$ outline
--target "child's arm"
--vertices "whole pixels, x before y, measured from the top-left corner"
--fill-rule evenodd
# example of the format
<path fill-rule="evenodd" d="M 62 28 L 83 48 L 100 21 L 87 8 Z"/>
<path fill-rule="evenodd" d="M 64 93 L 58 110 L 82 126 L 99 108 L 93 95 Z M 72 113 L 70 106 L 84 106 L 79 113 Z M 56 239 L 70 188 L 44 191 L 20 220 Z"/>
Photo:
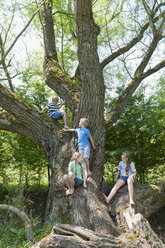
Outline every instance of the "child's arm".
<path fill-rule="evenodd" d="M 92 136 L 90 136 L 89 139 L 91 143 L 93 150 L 95 150 L 96 149 Z"/>
<path fill-rule="evenodd" d="M 71 167 L 72 166 L 68 166 L 68 173 L 72 172 Z"/>
<path fill-rule="evenodd" d="M 47 107 L 46 105 L 41 111 L 38 112 L 43 113 L 44 111 Z"/>
<path fill-rule="evenodd" d="M 63 131 L 66 132 L 74 132 L 76 130 L 74 129 L 69 129 L 71 128 L 67 129 L 64 128 Z"/>
<path fill-rule="evenodd" d="M 65 100 L 64 102 L 59 105 L 59 109 L 60 108 L 67 103 L 66 102 Z"/>
<path fill-rule="evenodd" d="M 116 183 L 118 181 L 120 174 L 120 172 L 119 169 L 116 175 Z"/>
<path fill-rule="evenodd" d="M 132 175 L 129 176 L 129 178 L 135 179 L 134 178 L 136 175 L 136 171 L 134 171 Z"/>

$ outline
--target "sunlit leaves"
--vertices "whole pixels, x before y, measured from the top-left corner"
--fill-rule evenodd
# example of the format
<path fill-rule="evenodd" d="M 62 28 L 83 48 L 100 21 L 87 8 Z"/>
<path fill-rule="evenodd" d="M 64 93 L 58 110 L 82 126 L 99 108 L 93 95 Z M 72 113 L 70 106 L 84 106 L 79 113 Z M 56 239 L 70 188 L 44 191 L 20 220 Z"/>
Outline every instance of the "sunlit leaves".
<path fill-rule="evenodd" d="M 137 179 L 141 182 L 148 182 L 157 183 L 163 181 L 165 176 L 165 173 L 162 174 L 161 169 L 165 164 L 165 160 L 164 156 L 165 152 L 165 141 L 164 137 L 165 133 L 165 114 L 164 109 L 162 104 L 162 100 L 161 96 L 165 94 L 164 87 L 162 87 L 164 81 L 163 77 L 159 84 L 157 93 L 153 96 L 148 99 L 144 98 L 144 88 L 135 96 L 131 98 L 121 117 L 116 124 L 111 127 L 107 132 L 106 151 L 106 159 L 107 163 L 105 171 L 105 179 L 112 181 L 114 180 L 112 176 L 117 170 L 117 166 L 121 158 L 121 154 L 124 150 L 128 150 L 132 153 L 133 159 L 135 163 L 137 171 Z"/>

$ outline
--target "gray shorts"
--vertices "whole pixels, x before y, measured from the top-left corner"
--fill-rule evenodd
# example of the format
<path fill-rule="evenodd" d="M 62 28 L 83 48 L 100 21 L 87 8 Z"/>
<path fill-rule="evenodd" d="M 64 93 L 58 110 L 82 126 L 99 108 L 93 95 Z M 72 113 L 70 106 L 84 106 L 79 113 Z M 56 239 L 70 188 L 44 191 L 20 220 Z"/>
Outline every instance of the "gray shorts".
<path fill-rule="evenodd" d="M 83 154 L 83 158 L 89 158 L 90 156 L 90 147 L 88 146 L 83 146 L 85 147 L 80 146 L 79 148 L 79 152 Z"/>

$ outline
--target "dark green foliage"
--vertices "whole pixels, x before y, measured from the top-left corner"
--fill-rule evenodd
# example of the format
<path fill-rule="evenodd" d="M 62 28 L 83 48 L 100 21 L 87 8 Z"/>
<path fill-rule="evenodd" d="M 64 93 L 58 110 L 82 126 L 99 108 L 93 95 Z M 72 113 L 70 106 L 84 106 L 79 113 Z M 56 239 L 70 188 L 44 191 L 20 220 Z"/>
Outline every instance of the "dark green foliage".
<path fill-rule="evenodd" d="M 163 207 L 159 209 L 160 210 L 156 212 L 149 216 L 148 220 L 152 228 L 156 233 L 158 236 L 164 243 L 165 245 L 165 207 Z"/>
<path fill-rule="evenodd" d="M 0 147 L 1 155 L 0 172 L 0 183 L 7 184 L 5 185 L 12 184 L 20 184 L 24 182 L 26 186 L 37 181 L 39 185 L 41 182 L 47 182 L 47 161 L 44 153 L 42 149 L 38 146 L 39 145 L 27 137 L 17 134 L 1 131 Z"/>
<path fill-rule="evenodd" d="M 34 235 L 36 242 L 43 238 L 47 234 L 49 234 L 52 228 L 52 224 L 51 226 L 49 222 L 47 225 L 43 225 L 45 213 L 47 195 L 48 191 L 48 186 L 41 186 L 33 184 L 33 186 L 31 186 L 27 189 L 20 185 L 16 186 L 17 185 L 13 185 L 6 187 L 0 185 L 1 194 L 0 195 L 0 201 L 7 204 L 16 206 L 23 211 L 28 215 L 32 222 Z M 9 211 L 4 210 L 0 210 L 0 248 L 29 248 L 32 244 L 26 240 L 25 235 L 24 223 L 16 214 Z"/>
<path fill-rule="evenodd" d="M 164 168 L 165 162 L 164 154 L 165 154 L 164 124 L 165 115 L 163 105 L 163 98 L 159 97 L 162 95 L 163 88 L 161 87 L 158 93 L 148 99 L 145 100 L 144 91 L 140 89 L 139 93 L 131 98 L 122 115 L 115 125 L 109 128 L 107 132 L 106 147 L 106 161 L 107 163 L 105 167 L 105 179 L 111 183 L 114 183 L 114 179 L 117 169 L 118 164 L 121 159 L 121 155 L 123 151 L 127 150 L 132 153 L 132 158 L 135 163 L 137 171 L 136 179 L 142 183 L 151 183 L 155 184 L 163 181 L 165 177 L 165 172 Z"/>

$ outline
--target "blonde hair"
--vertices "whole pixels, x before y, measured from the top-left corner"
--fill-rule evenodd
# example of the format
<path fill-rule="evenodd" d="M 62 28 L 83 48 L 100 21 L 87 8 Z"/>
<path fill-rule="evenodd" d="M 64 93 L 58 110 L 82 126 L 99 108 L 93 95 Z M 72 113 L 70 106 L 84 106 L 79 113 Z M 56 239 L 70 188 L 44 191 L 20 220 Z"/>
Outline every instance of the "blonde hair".
<path fill-rule="evenodd" d="M 82 153 L 78 152 L 76 152 L 72 155 L 71 160 L 71 161 L 75 161 L 76 160 L 81 156 L 83 156 Z M 77 176 L 77 169 L 75 166 L 75 170 L 74 175 Z M 83 170 L 81 165 L 80 163 L 81 169 L 81 174 L 83 174 Z M 81 162 L 82 164 L 83 161 L 83 157 Z"/>
<path fill-rule="evenodd" d="M 85 127 L 87 127 L 89 122 L 90 121 L 86 118 L 81 118 L 80 121 L 81 119 Z"/>
<path fill-rule="evenodd" d="M 56 102 L 60 101 L 59 100 L 58 96 L 52 96 L 52 101 Z"/>
<path fill-rule="evenodd" d="M 81 156 L 82 156 L 82 153 L 78 152 L 76 152 L 72 155 L 71 160 L 71 161 L 76 160 Z"/>

